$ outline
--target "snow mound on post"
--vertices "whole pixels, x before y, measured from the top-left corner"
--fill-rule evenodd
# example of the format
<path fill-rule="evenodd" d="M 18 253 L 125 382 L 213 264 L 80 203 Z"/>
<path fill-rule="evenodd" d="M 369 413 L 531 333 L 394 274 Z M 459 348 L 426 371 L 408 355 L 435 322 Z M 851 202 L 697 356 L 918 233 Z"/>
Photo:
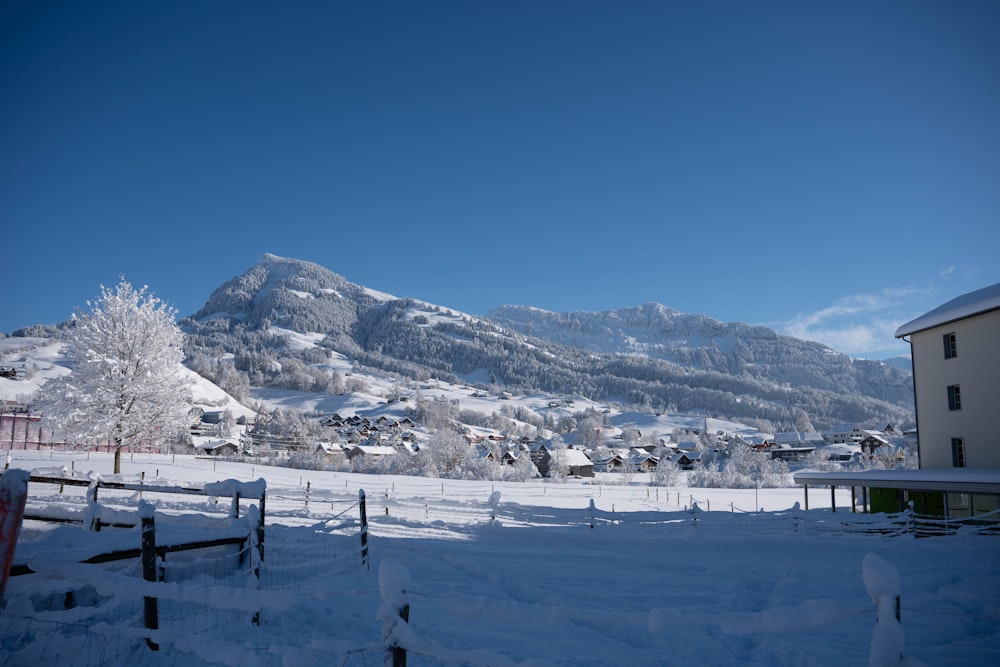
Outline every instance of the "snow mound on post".
<path fill-rule="evenodd" d="M 379 590 L 383 600 L 400 608 L 407 603 L 405 592 L 410 583 L 410 576 L 408 570 L 397 561 L 388 557 L 381 562 L 379 569 Z"/>
<path fill-rule="evenodd" d="M 155 506 L 151 503 L 141 499 L 138 503 L 138 512 L 140 519 L 150 519 L 154 518 L 155 512 Z"/>
<path fill-rule="evenodd" d="M 253 482 L 242 482 L 235 479 L 229 479 L 212 483 L 206 483 L 202 489 L 206 494 L 214 496 L 233 497 L 238 494 L 242 498 L 259 498 L 265 493 L 266 487 L 266 480 L 260 478 Z"/>
<path fill-rule="evenodd" d="M 891 565 L 874 553 L 868 553 L 863 560 L 863 576 L 868 594 L 876 604 L 877 618 L 870 645 L 869 662 L 870 667 L 894 667 L 900 665 L 905 641 L 902 627 L 896 615 L 900 596 L 900 581 L 898 573 Z"/>
<path fill-rule="evenodd" d="M 872 600 L 877 604 L 882 596 L 890 595 L 894 598 L 900 595 L 900 579 L 896 569 L 879 556 L 873 553 L 868 553 L 863 560 L 863 576 L 867 591 Z"/>

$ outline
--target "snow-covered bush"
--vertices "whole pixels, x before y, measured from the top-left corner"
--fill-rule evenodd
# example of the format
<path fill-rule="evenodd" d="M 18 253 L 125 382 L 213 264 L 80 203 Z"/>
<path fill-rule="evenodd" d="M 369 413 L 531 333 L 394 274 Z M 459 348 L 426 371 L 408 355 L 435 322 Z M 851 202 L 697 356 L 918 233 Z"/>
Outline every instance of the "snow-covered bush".
<path fill-rule="evenodd" d="M 756 451 L 741 444 L 730 449 L 728 458 L 724 459 L 717 469 L 705 468 L 690 472 L 687 483 L 692 487 L 715 488 L 750 488 L 781 487 L 787 484 L 788 467 L 784 461 L 772 459 L 766 452 Z"/>

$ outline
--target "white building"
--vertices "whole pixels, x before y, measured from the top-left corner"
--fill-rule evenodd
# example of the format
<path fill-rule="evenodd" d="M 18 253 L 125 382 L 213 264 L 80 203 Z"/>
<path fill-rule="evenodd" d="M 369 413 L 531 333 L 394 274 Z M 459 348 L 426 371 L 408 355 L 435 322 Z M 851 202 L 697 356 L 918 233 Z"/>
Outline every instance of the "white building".
<path fill-rule="evenodd" d="M 909 340 L 912 352 L 916 414 L 918 423 L 918 450 L 921 470 L 956 467 L 983 468 L 1000 468 L 1000 437 L 997 426 L 1000 421 L 1000 283 L 959 297 L 898 328 L 895 336 Z"/>
<path fill-rule="evenodd" d="M 900 512 L 912 507 L 916 514 L 954 518 L 1000 516 L 1000 437 L 996 428 L 1000 412 L 1000 284 L 963 295 L 898 328 L 895 335 L 911 343 L 920 470 L 883 470 L 820 472 L 802 471 L 794 474 L 794 480 L 805 487 L 805 503 L 809 508 L 808 487 L 845 486 L 862 489 L 862 508 L 874 512 Z"/>

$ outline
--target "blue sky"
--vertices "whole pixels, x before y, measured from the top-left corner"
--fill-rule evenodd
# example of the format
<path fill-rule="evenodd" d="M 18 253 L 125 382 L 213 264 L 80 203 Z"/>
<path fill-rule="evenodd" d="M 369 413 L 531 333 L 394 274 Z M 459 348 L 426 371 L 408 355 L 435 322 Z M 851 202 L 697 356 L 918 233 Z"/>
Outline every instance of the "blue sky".
<path fill-rule="evenodd" d="M 354 3 L 320 2 L 48 2 L 3 0 L 0 4 L 0 193 L 3 257 L 0 263 L 0 331 L 62 320 L 124 274 L 187 315 L 197 311 L 215 287 L 251 267 L 265 252 L 317 262 L 358 284 L 479 314 L 501 304 L 531 305 L 555 311 L 610 309 L 655 301 L 685 312 L 768 326 L 859 356 L 878 358 L 908 351 L 891 333 L 900 324 L 956 296 L 1000 280 L 1000 2 L 977 2 L 408 2 Z"/>

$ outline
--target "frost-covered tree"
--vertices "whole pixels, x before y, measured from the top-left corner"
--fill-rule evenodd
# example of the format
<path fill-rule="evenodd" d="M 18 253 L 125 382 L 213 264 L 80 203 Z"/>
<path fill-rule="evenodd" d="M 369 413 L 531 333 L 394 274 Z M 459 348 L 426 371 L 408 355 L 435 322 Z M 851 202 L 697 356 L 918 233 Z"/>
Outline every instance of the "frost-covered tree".
<path fill-rule="evenodd" d="M 567 446 L 560 436 L 554 435 L 551 441 L 548 449 L 550 458 L 548 469 L 548 476 L 559 481 L 566 481 L 570 468 L 568 461 Z"/>
<path fill-rule="evenodd" d="M 658 452 L 659 457 L 657 466 L 653 470 L 650 475 L 650 486 L 668 487 L 676 485 L 680 475 L 680 468 L 674 463 L 670 461 L 670 457 L 665 448 L 661 448 Z"/>
<path fill-rule="evenodd" d="M 223 412 L 217 426 L 217 435 L 222 438 L 227 438 L 232 437 L 237 425 L 236 419 L 231 410 L 227 409 L 223 411 Z"/>
<path fill-rule="evenodd" d="M 120 473 L 121 448 L 147 443 L 156 443 L 185 429 L 187 425 L 189 382 L 182 370 L 183 336 L 175 321 L 176 311 L 148 292 L 146 287 L 136 290 L 123 277 L 113 291 L 101 285 L 101 298 L 87 304 L 89 312 L 79 309 L 65 335 L 66 350 L 73 361 L 73 372 L 47 383 L 39 404 L 49 428 L 69 439 L 82 443 L 108 441 L 114 446 L 114 473 Z"/>
<path fill-rule="evenodd" d="M 810 433 L 815 432 L 815 428 L 809 418 L 807 413 L 801 409 L 796 410 L 796 419 L 794 427 L 798 433 Z"/>
<path fill-rule="evenodd" d="M 602 423 L 601 419 L 597 415 L 591 414 L 577 421 L 575 429 L 575 442 L 578 446 L 588 448 L 595 448 L 600 445 L 601 440 L 600 435 Z"/>
<path fill-rule="evenodd" d="M 447 429 L 437 432 L 429 442 L 414 456 L 416 465 L 424 476 L 459 479 L 466 477 L 466 471 L 475 458 L 475 452 L 462 435 Z"/>
<path fill-rule="evenodd" d="M 688 485 L 694 487 L 729 488 L 779 487 L 787 484 L 788 467 L 784 461 L 773 459 L 766 453 L 757 451 L 743 445 L 736 445 L 730 448 L 728 457 L 718 470 L 704 469 L 693 471 L 688 478 Z"/>

